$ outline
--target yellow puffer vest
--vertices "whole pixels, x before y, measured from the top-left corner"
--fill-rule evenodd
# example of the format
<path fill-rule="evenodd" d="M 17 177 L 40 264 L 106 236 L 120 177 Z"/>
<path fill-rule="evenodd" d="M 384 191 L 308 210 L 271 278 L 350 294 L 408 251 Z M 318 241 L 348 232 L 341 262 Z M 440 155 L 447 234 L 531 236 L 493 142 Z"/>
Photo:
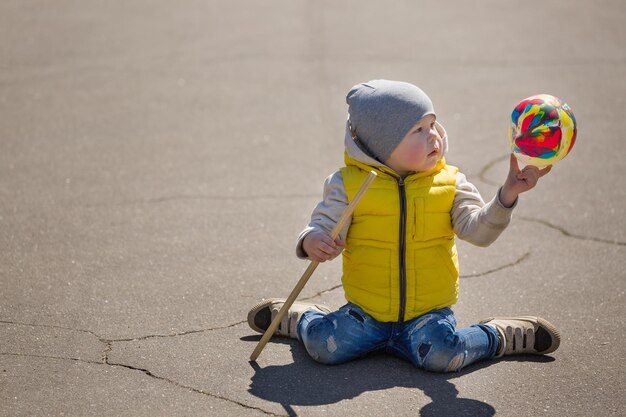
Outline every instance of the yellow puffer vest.
<path fill-rule="evenodd" d="M 409 320 L 434 309 L 446 307 L 456 303 L 458 296 L 458 260 L 450 214 L 455 194 L 457 168 L 446 164 L 442 159 L 433 170 L 408 176 L 402 179 L 386 168 L 376 169 L 378 175 L 355 210 L 343 253 L 343 275 L 342 282 L 347 300 L 358 305 L 377 320 L 384 322 Z M 372 168 L 346 155 L 346 166 L 341 171 L 348 198 L 350 202 Z"/>

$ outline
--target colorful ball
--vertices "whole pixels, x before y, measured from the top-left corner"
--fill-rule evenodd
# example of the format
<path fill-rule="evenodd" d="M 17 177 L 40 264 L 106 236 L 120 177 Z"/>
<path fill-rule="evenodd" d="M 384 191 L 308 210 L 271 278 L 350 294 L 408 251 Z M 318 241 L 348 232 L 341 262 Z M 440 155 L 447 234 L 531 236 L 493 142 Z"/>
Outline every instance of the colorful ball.
<path fill-rule="evenodd" d="M 520 162 L 526 165 L 532 165 L 541 168 L 555 163 L 564 158 L 571 150 L 576 140 L 577 131 L 575 118 L 569 106 L 558 98 L 547 94 L 540 94 L 522 100 L 515 108 L 512 113 L 509 134 L 509 140 L 512 151 Z"/>

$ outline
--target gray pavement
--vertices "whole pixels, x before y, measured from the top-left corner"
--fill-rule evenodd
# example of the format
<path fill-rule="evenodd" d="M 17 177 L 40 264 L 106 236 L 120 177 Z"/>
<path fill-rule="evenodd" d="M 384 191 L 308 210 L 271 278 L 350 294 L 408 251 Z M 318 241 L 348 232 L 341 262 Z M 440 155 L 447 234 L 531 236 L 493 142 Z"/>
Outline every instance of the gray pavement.
<path fill-rule="evenodd" d="M 338 415 L 449 416 L 626 416 L 625 362 L 626 192 L 622 179 L 626 146 L 623 138 L 626 89 L 626 5 L 622 0 L 436 2 L 168 1 L 2 1 L 0 5 L 0 416 L 189 416 Z M 294 257 L 294 241 L 320 196 L 323 179 L 341 164 L 346 90 L 373 77 L 412 81 L 430 94 L 451 139 L 449 162 L 459 166 L 489 199 L 506 176 L 507 120 L 516 102 L 540 91 L 565 98 L 579 120 L 579 137 L 573 152 L 519 202 L 513 223 L 495 244 L 485 250 L 460 242 L 461 299 L 455 310 L 462 326 L 493 314 L 537 314 L 552 320 L 563 332 L 562 346 L 554 355 L 540 358 L 514 358 L 472 366 L 457 374 L 437 375 L 416 370 L 409 364 L 384 355 L 330 368 L 314 363 L 296 341 L 271 340 L 255 365 L 247 361 L 259 338 L 245 324 L 246 311 L 262 297 L 287 296 L 307 265 Z M 339 261 L 320 266 L 301 295 L 337 307 L 343 303 Z"/>

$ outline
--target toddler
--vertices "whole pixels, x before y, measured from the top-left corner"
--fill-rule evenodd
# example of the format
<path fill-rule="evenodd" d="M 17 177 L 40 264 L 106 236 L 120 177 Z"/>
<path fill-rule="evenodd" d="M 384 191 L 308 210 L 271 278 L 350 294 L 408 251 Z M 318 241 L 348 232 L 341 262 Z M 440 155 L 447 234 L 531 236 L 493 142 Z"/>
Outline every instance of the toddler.
<path fill-rule="evenodd" d="M 438 121 L 431 100 L 421 89 L 409 83 L 384 80 L 374 80 L 353 86 L 346 98 L 349 112 L 345 138 L 345 166 L 326 179 L 322 201 L 314 208 L 310 223 L 299 236 L 296 251 L 300 258 L 323 262 L 342 254 L 343 260 L 342 284 L 347 304 L 333 312 L 326 306 L 316 303 L 294 302 L 275 333 L 301 340 L 313 360 L 327 364 L 338 364 L 376 352 L 387 352 L 409 361 L 419 368 L 435 372 L 457 371 L 474 362 L 512 354 L 547 354 L 555 351 L 561 342 L 558 330 L 547 320 L 532 316 L 489 318 L 466 328 L 458 329 L 452 307 L 458 300 L 459 270 L 455 236 L 479 246 L 490 245 L 508 225 L 519 194 L 531 189 L 552 167 L 540 169 L 528 165 L 521 170 L 512 154 L 508 176 L 494 198 L 485 204 L 478 191 L 457 168 L 446 163 L 445 156 L 448 146 L 446 131 Z M 253 330 L 264 333 L 284 303 L 285 299 L 269 299 L 262 301 L 250 310 L 247 321 Z M 334 242 L 329 234 L 371 170 L 375 170 L 378 175 L 356 208 L 350 221 Z"/>

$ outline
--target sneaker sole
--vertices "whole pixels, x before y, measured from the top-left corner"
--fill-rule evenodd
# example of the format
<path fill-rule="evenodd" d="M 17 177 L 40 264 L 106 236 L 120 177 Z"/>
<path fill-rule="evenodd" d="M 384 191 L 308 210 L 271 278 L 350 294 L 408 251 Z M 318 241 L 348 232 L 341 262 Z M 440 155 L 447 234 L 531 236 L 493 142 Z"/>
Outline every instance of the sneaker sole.
<path fill-rule="evenodd" d="M 547 349 L 543 351 L 537 351 L 536 354 L 548 354 L 553 352 L 557 350 L 560 345 L 561 337 L 559 330 L 550 322 L 540 317 L 532 316 L 498 316 L 494 317 L 491 317 L 480 321 L 480 324 L 484 324 L 492 320 L 527 320 L 532 322 L 536 322 L 549 333 L 551 337 L 553 342 L 551 346 Z"/>
<path fill-rule="evenodd" d="M 257 326 L 254 319 L 257 313 L 264 308 L 269 308 L 272 303 L 279 302 L 284 302 L 286 299 L 276 298 L 271 298 L 269 299 L 265 299 L 258 303 L 248 312 L 247 319 L 249 326 L 255 331 L 259 333 L 264 333 L 268 329 L 263 329 Z"/>

